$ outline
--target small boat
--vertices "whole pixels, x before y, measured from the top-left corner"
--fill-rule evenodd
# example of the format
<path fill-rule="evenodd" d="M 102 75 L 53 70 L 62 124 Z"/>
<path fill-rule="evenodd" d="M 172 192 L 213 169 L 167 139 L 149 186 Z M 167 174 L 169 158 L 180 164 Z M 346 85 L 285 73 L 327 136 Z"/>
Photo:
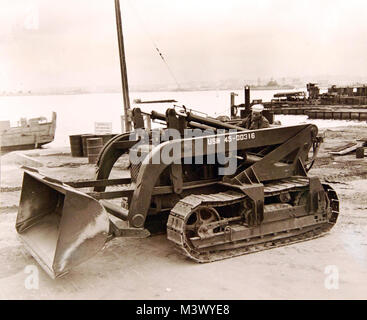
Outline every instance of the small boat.
<path fill-rule="evenodd" d="M 134 103 L 137 104 L 146 104 L 163 103 L 177 103 L 177 101 L 173 99 L 157 100 L 147 100 L 143 101 L 140 99 L 134 99 Z"/>
<path fill-rule="evenodd" d="M 262 86 L 256 85 L 258 86 L 252 86 L 251 89 L 254 90 L 259 90 L 257 91 L 263 90 L 261 91 L 270 90 L 291 90 L 295 89 L 295 87 L 290 85 L 268 85 Z"/>
<path fill-rule="evenodd" d="M 290 85 L 280 85 L 273 79 L 266 84 L 267 85 L 263 85 L 251 86 L 252 91 L 253 90 L 291 90 L 295 89 L 295 87 Z"/>
<path fill-rule="evenodd" d="M 52 112 L 52 120 L 48 123 L 47 118 L 43 117 L 33 118 L 28 120 L 25 118 L 21 118 L 17 126 L 13 127 L 10 126 L 10 121 L 0 121 L 0 142 L 1 152 L 6 152 L 16 150 L 36 149 L 41 147 L 42 145 L 50 143 L 54 140 L 56 127 L 56 113 Z"/>

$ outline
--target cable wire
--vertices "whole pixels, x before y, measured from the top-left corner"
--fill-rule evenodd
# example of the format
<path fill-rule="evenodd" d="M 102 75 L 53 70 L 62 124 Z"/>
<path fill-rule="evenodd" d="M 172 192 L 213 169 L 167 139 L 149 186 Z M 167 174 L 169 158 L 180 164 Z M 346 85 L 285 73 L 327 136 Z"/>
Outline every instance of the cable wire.
<path fill-rule="evenodd" d="M 152 43 L 155 49 L 165 65 L 170 75 L 175 82 L 177 86 L 178 89 L 182 88 L 181 87 L 178 81 L 169 65 L 164 56 L 160 50 L 157 44 L 148 30 L 145 25 L 141 17 L 136 9 L 130 0 L 127 0 L 127 1 L 134 12 L 141 25 L 142 28 Z"/>

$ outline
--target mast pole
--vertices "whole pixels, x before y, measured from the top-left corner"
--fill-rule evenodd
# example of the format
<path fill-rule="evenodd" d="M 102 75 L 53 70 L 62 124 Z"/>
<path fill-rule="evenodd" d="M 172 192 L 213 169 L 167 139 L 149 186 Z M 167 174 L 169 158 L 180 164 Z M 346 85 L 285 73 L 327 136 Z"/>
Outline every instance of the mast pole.
<path fill-rule="evenodd" d="M 124 106 L 124 114 L 125 132 L 131 131 L 130 112 L 130 107 L 129 88 L 128 84 L 127 71 L 125 55 L 124 42 L 122 26 L 121 15 L 120 2 L 119 0 L 115 0 L 115 4 L 116 22 L 118 39 L 119 49 L 120 64 L 121 74 L 122 86 Z"/>

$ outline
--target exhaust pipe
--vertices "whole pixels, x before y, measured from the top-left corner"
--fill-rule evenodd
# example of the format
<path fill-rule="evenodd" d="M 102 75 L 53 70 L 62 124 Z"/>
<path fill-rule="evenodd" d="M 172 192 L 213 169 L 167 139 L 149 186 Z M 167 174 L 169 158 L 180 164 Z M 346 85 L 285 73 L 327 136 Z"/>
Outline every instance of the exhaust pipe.
<path fill-rule="evenodd" d="M 95 199 L 59 181 L 44 176 L 37 172 L 24 171 L 22 190 L 16 224 L 16 230 L 28 250 L 46 272 L 54 279 L 66 274 L 69 270 L 95 255 L 104 245 L 107 240 L 110 223 L 108 215 L 103 206 Z"/>

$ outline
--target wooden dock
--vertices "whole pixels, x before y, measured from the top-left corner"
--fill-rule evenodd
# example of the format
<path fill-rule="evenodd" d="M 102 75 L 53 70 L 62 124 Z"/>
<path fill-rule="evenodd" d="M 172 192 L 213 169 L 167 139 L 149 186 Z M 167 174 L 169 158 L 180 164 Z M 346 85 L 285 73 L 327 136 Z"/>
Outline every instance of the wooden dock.
<path fill-rule="evenodd" d="M 322 106 L 307 106 L 287 107 L 269 108 L 269 110 L 276 115 L 282 114 L 283 115 L 307 115 L 309 119 L 349 120 L 363 121 L 367 121 L 367 107 L 363 106 L 358 108 L 355 107 L 345 108 L 345 106 L 332 107 L 324 105 Z"/>
<path fill-rule="evenodd" d="M 339 110 L 335 111 L 321 110 L 311 110 L 305 111 L 305 113 L 308 117 L 310 119 L 322 119 L 343 120 L 350 120 L 363 121 L 367 121 L 367 110 L 357 110 L 350 109 L 346 110 Z"/>

